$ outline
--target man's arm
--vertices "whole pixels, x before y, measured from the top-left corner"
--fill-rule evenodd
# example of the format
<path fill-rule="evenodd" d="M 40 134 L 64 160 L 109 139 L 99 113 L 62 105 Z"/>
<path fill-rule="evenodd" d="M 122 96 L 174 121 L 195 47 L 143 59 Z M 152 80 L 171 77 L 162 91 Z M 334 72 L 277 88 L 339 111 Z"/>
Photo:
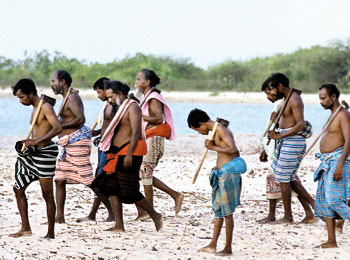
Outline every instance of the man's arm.
<path fill-rule="evenodd" d="M 85 123 L 85 118 L 83 104 L 81 99 L 79 95 L 73 93 L 69 96 L 67 104 L 65 109 L 70 109 L 73 115 L 74 115 L 74 119 L 70 120 L 71 121 L 63 122 L 61 120 L 62 128 L 63 129 L 77 128 Z"/>
<path fill-rule="evenodd" d="M 44 104 L 41 110 L 41 111 L 51 127 L 51 129 L 44 135 L 34 139 L 28 139 L 24 141 L 25 145 L 28 147 L 30 146 L 34 146 L 41 142 L 48 140 L 50 140 L 57 135 L 62 132 L 62 128 L 60 123 L 51 105 L 48 104 Z"/>
<path fill-rule="evenodd" d="M 144 121 L 154 125 L 158 125 L 162 123 L 163 121 L 163 104 L 156 99 L 152 98 L 149 102 L 149 107 L 148 105 L 149 112 L 149 116 L 143 116 Z"/>
<path fill-rule="evenodd" d="M 142 123 L 142 113 L 140 107 L 136 104 L 132 104 L 129 106 L 128 113 L 131 130 L 131 134 L 129 148 L 124 160 L 124 167 L 127 168 L 131 167 L 132 163 L 132 155 L 136 147 L 138 142 L 141 138 L 142 132 L 141 133 Z"/>
<path fill-rule="evenodd" d="M 213 150 L 220 153 L 231 154 L 229 155 L 234 154 L 238 152 L 237 147 L 236 149 L 235 143 L 233 138 L 227 129 L 227 128 L 221 125 L 220 124 L 217 128 L 216 135 L 223 141 L 225 146 L 219 146 L 215 145 L 213 141 L 207 139 L 205 143 L 206 148 L 210 149 L 208 150 Z"/>
<path fill-rule="evenodd" d="M 342 179 L 342 170 L 350 151 L 350 117 L 349 113 L 346 110 L 342 109 L 344 110 L 340 113 L 340 123 L 341 131 L 343 135 L 345 141 L 344 143 L 344 147 L 342 155 L 335 169 L 333 179 L 336 181 Z"/>

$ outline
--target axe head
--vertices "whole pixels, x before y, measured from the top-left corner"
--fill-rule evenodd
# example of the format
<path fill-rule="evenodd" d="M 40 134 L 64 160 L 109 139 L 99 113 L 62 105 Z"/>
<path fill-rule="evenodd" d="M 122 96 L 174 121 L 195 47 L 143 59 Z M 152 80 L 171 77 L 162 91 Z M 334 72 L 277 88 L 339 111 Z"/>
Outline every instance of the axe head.
<path fill-rule="evenodd" d="M 230 126 L 229 125 L 229 121 L 218 117 L 216 120 L 216 122 L 217 122 L 226 127 Z"/>
<path fill-rule="evenodd" d="M 53 98 L 43 94 L 41 95 L 41 99 L 48 103 L 52 106 L 54 106 L 56 102 L 56 99 Z"/>
<path fill-rule="evenodd" d="M 340 104 L 342 104 L 348 111 L 349 107 L 348 103 L 344 100 L 340 102 L 342 103 Z"/>
<path fill-rule="evenodd" d="M 71 87 L 69 89 L 69 93 L 74 93 L 78 94 L 79 92 L 79 90 L 77 89 L 75 89 Z"/>

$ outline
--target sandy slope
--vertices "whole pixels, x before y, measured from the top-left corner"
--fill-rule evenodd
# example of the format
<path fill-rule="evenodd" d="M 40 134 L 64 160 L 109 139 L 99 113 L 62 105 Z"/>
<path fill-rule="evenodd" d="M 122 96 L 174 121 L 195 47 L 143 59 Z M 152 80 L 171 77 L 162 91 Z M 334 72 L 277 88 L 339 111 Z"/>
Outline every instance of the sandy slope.
<path fill-rule="evenodd" d="M 37 182 L 28 187 L 29 212 L 33 236 L 22 238 L 11 238 L 7 236 L 20 228 L 20 220 L 12 187 L 14 181 L 13 172 L 16 155 L 13 148 L 16 137 L 0 137 L 0 259 L 148 259 L 216 259 L 212 254 L 197 253 L 197 249 L 208 244 L 212 235 L 213 225 L 213 215 L 211 211 L 211 190 L 208 180 L 208 173 L 215 162 L 215 153 L 209 153 L 196 184 L 192 185 L 191 180 L 203 151 L 203 137 L 196 135 L 177 136 L 176 142 L 167 142 L 166 153 L 159 166 L 156 174 L 163 181 L 176 189 L 185 193 L 183 209 L 179 217 L 174 217 L 174 205 L 172 199 L 159 191 L 154 192 L 156 209 L 164 215 L 164 231 L 157 233 L 151 221 L 141 222 L 132 221 L 136 215 L 135 207 L 131 205 L 124 205 L 125 234 L 119 234 L 103 231 L 113 224 L 102 222 L 106 216 L 106 209 L 99 209 L 96 222 L 75 223 L 77 218 L 85 216 L 89 211 L 93 197 L 92 191 L 82 185 L 70 185 L 67 190 L 66 215 L 67 224 L 56 224 L 56 239 L 47 241 L 41 238 L 46 234 L 46 226 L 39 224 L 45 221 L 45 205 Z M 350 230 L 347 223 L 343 234 L 337 235 L 340 248 L 325 250 L 312 248 L 325 240 L 327 235 L 324 224 L 320 221 L 312 225 L 259 225 L 255 221 L 265 216 L 268 206 L 265 196 L 265 176 L 270 163 L 260 163 L 258 159 L 261 137 L 253 135 L 237 135 L 236 141 L 248 166 L 248 171 L 243 176 L 243 190 L 241 204 L 234 214 L 235 224 L 232 259 L 348 259 Z M 316 186 L 312 179 L 312 173 L 318 163 L 310 154 L 301 165 L 300 175 L 306 188 L 310 193 L 315 194 Z M 303 217 L 303 209 L 294 198 L 293 206 L 295 221 L 300 221 Z M 218 250 L 223 248 L 225 237 L 223 231 L 219 241 Z M 282 216 L 282 205 L 278 204 L 278 217 Z M 96 150 L 94 149 L 92 160 L 95 167 L 96 161 Z"/>

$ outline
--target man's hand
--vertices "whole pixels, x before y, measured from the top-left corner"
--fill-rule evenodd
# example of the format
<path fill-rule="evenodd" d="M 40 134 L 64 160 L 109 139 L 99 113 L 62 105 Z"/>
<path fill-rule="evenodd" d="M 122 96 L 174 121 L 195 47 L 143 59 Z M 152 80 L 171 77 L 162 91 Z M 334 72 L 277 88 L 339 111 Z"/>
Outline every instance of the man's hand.
<path fill-rule="evenodd" d="M 132 155 L 126 155 L 124 161 L 124 168 L 130 168 L 132 165 Z"/>
<path fill-rule="evenodd" d="M 271 139 L 278 140 L 279 138 L 279 133 L 276 132 L 272 130 L 271 129 L 268 133 L 268 138 Z"/>
<path fill-rule="evenodd" d="M 39 143 L 34 139 L 26 139 L 28 140 L 24 140 L 23 143 L 26 147 L 30 147 L 35 146 Z"/>
<path fill-rule="evenodd" d="M 210 150 L 213 150 L 214 145 L 213 140 L 206 139 L 205 142 L 205 147 Z"/>
<path fill-rule="evenodd" d="M 333 179 L 334 181 L 338 181 L 342 179 L 342 167 L 338 165 L 337 166 L 334 172 Z"/>
<path fill-rule="evenodd" d="M 265 150 L 263 150 L 260 155 L 259 158 L 260 161 L 263 162 L 267 162 L 268 160 L 268 158 L 266 157 L 268 157 Z"/>
<path fill-rule="evenodd" d="M 278 114 L 276 112 L 272 112 L 270 118 L 271 121 L 276 122 L 276 121 Z"/>

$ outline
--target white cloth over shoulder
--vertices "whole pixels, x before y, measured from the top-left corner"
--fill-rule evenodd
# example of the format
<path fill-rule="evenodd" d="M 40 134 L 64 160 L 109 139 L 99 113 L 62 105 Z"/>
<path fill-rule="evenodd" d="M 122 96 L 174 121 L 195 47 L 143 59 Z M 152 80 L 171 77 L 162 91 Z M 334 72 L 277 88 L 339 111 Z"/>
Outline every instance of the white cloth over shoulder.
<path fill-rule="evenodd" d="M 271 139 L 271 140 L 268 146 L 267 144 L 268 140 L 267 134 L 264 138 L 263 136 L 263 146 L 265 151 L 267 155 L 269 160 L 270 160 L 273 158 L 275 149 L 275 140 Z M 276 112 L 279 110 L 281 103 L 280 99 L 279 101 L 276 101 L 275 105 L 272 112 Z M 276 123 L 273 123 L 270 128 L 269 130 L 272 130 L 275 124 Z M 270 120 L 269 119 L 265 127 L 267 127 L 270 122 Z"/>

